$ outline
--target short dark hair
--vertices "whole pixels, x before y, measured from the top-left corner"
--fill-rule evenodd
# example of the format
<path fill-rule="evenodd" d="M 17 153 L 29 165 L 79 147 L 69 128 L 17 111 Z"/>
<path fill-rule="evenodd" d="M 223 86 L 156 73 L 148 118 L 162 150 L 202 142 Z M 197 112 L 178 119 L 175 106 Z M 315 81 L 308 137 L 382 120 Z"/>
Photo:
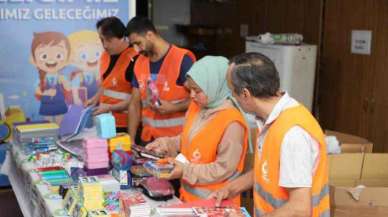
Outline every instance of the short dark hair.
<path fill-rule="evenodd" d="M 118 38 L 122 38 L 125 36 L 126 30 L 125 26 L 121 20 L 119 18 L 112 16 L 113 17 L 108 17 L 100 19 L 96 24 L 96 28 L 99 29 L 101 29 L 101 34 L 106 37 L 109 38 L 115 37 Z"/>
<path fill-rule="evenodd" d="M 146 17 L 140 16 L 136 16 L 129 21 L 127 25 L 127 34 L 128 36 L 133 33 L 135 33 L 143 35 L 149 31 L 156 33 L 157 33 L 156 29 L 153 23 Z"/>
<path fill-rule="evenodd" d="M 260 98 L 267 98 L 271 97 L 276 96 L 278 91 L 280 87 L 280 81 L 278 72 L 273 62 L 269 58 L 264 55 L 260 53 L 251 52 L 249 53 L 244 53 L 236 56 L 231 59 L 230 62 L 236 64 L 231 73 L 231 82 L 234 88 L 234 91 L 239 95 L 242 91 L 244 87 L 249 90 L 253 96 Z"/>

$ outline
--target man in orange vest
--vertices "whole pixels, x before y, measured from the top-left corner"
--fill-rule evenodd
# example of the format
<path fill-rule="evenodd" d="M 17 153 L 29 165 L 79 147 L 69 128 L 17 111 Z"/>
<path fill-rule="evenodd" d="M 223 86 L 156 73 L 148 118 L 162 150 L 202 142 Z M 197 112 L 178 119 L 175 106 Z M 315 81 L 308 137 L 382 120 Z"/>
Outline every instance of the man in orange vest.
<path fill-rule="evenodd" d="M 244 111 L 256 115 L 257 122 L 260 131 L 255 150 L 255 164 L 252 170 L 229 184 L 223 189 L 209 196 L 217 199 L 218 203 L 223 199 L 231 197 L 253 187 L 255 210 L 255 216 L 275 217 L 279 216 L 330 217 L 327 157 L 324 135 L 318 123 L 308 110 L 285 92 L 279 91 L 280 82 L 278 73 L 272 61 L 260 53 L 245 53 L 232 59 L 227 76 L 228 82 L 234 96 Z"/>
<path fill-rule="evenodd" d="M 116 130 L 119 132 L 127 132 L 128 120 L 128 115 L 127 111 L 132 91 L 131 81 L 133 77 L 134 60 L 137 56 L 137 52 L 131 47 L 125 37 L 126 29 L 124 24 L 116 17 L 107 17 L 98 21 L 96 25 L 101 41 L 105 50 L 102 54 L 100 60 L 100 67 L 101 85 L 95 96 L 85 103 L 88 105 L 95 105 L 99 104 L 94 113 L 95 115 L 103 113 L 111 112 L 115 118 L 116 126 Z"/>
<path fill-rule="evenodd" d="M 164 40 L 157 32 L 154 26 L 150 20 L 144 17 L 135 17 L 129 21 L 127 28 L 127 32 L 130 42 L 140 54 L 135 64 L 134 69 L 135 76 L 132 83 L 133 89 L 132 97 L 129 108 L 129 114 L 130 118 L 128 127 L 131 138 L 136 138 L 136 134 L 141 120 L 143 127 L 141 137 L 141 143 L 145 144 L 157 138 L 167 136 L 175 136 L 181 133 L 184 119 L 184 115 L 189 105 L 189 94 L 184 85 L 186 72 L 188 71 L 195 60 L 193 53 L 187 50 L 171 44 Z"/>

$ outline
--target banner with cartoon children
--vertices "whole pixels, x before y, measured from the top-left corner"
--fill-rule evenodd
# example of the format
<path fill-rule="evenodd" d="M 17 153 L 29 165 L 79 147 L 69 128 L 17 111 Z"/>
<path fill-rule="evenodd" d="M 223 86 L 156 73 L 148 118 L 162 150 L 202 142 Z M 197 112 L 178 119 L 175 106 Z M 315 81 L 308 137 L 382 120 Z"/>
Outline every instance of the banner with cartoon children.
<path fill-rule="evenodd" d="M 135 15 L 135 0 L 19 0 L 0 0 L 0 100 L 0 119 L 7 115 L 8 108 L 17 108 L 23 111 L 26 118 L 33 120 L 45 119 L 59 123 L 71 104 L 76 104 L 80 105 L 96 93 L 99 83 L 99 59 L 103 49 L 95 27 L 97 21 L 104 17 L 117 16 L 125 23 Z"/>

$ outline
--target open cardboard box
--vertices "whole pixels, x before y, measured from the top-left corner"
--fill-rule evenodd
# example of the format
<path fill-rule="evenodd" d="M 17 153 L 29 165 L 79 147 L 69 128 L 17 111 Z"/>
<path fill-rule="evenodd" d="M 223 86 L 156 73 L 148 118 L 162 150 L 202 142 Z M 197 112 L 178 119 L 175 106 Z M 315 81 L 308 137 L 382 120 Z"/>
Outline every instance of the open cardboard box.
<path fill-rule="evenodd" d="M 360 217 L 374 216 L 379 217 L 388 217 L 388 154 L 356 153 L 350 154 L 329 155 L 329 166 L 330 170 L 329 175 L 330 184 L 331 208 L 332 216 L 337 217 L 351 217 L 355 216 Z M 366 187 L 358 191 L 354 189 L 357 185 L 363 185 Z"/>
<path fill-rule="evenodd" d="M 335 131 L 327 130 L 325 130 L 325 134 L 328 136 L 336 136 L 337 139 L 340 143 L 341 151 L 343 153 L 359 153 L 363 152 L 367 153 L 371 153 L 373 149 L 373 143 L 364 138 L 356 136 Z"/>

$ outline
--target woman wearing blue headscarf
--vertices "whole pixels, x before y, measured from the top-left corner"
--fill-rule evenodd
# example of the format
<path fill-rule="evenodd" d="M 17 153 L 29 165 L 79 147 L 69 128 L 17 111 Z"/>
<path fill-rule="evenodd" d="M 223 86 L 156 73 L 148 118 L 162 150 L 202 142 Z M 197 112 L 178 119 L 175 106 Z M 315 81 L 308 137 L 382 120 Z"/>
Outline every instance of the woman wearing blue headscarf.
<path fill-rule="evenodd" d="M 196 62 L 188 72 L 186 86 L 190 91 L 192 101 L 186 114 L 186 118 L 182 132 L 179 136 L 159 138 L 152 143 L 146 146 L 147 149 L 162 153 L 167 156 L 174 157 L 180 152 L 188 162 L 183 164 L 181 161 L 175 161 L 175 167 L 167 179 L 181 179 L 181 185 L 180 194 L 183 201 L 188 202 L 207 198 L 212 191 L 222 188 L 227 183 L 238 176 L 243 169 L 245 156 L 247 148 L 248 128 L 243 116 L 235 106 L 230 98 L 230 91 L 227 86 L 226 76 L 228 65 L 228 59 L 218 56 L 207 56 Z M 239 205 L 239 196 L 233 199 L 236 205 Z"/>

